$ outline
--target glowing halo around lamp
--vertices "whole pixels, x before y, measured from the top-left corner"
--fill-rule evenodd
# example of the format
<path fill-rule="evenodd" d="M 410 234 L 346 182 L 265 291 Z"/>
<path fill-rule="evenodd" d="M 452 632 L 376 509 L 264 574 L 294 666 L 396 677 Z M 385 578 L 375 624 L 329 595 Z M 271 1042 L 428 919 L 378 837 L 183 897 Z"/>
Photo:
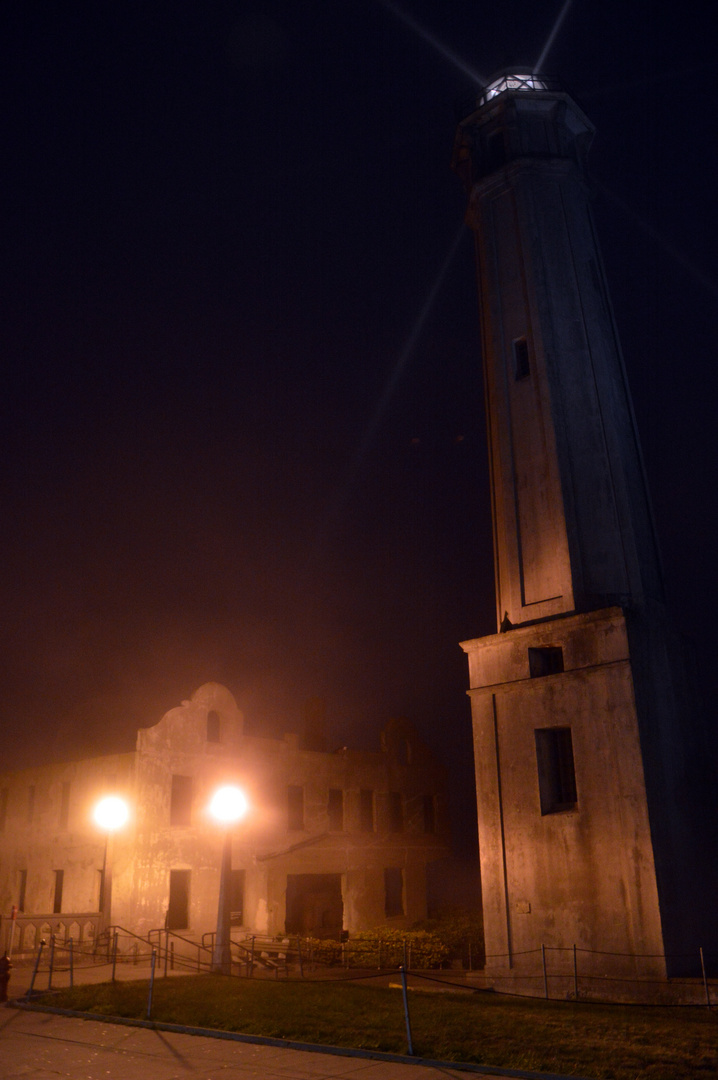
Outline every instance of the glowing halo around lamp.
<path fill-rule="evenodd" d="M 106 796 L 99 801 L 94 810 L 94 819 L 98 826 L 106 832 L 114 832 L 125 824 L 129 816 L 129 809 L 124 800 L 116 796 Z"/>
<path fill-rule="evenodd" d="M 218 789 L 213 796 L 209 806 L 210 813 L 219 821 L 228 825 L 239 820 L 246 814 L 248 807 L 248 801 L 241 789 L 232 785 L 227 785 Z"/>

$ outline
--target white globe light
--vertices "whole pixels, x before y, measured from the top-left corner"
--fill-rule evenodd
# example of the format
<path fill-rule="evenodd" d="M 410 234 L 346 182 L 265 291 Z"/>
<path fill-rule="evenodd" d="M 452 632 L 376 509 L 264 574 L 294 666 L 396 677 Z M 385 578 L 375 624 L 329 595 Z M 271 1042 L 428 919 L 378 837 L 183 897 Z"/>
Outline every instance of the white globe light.
<path fill-rule="evenodd" d="M 216 791 L 210 803 L 210 811 L 213 816 L 220 821 L 229 824 L 242 818 L 248 809 L 248 802 L 245 795 L 237 786 L 226 785 Z"/>
<path fill-rule="evenodd" d="M 96 806 L 94 812 L 94 818 L 99 827 L 106 831 L 114 831 L 122 827 L 129 818 L 129 810 L 125 801 L 116 796 L 106 796 Z"/>

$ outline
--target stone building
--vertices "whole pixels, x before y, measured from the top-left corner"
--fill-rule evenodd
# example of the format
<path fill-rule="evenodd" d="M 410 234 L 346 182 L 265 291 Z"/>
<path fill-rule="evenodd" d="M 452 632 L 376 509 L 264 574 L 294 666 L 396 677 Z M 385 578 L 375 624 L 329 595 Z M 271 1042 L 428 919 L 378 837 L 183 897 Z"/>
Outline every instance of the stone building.
<path fill-rule="evenodd" d="M 165 926 L 195 940 L 216 928 L 223 832 L 206 809 L 216 788 L 229 782 L 242 786 L 250 803 L 247 815 L 234 829 L 231 880 L 231 910 L 235 933 L 335 935 L 385 924 L 401 928 L 427 916 L 427 866 L 449 854 L 443 771 L 406 721 L 391 720 L 382 732 L 379 751 L 325 750 L 316 710 L 305 735 L 274 739 L 245 734 L 242 714 L 229 690 L 210 682 L 151 727 L 138 731 L 135 751 L 20 771 L 0 777 L 0 908 L 4 921 L 1 945 L 7 946 L 12 906 L 19 908 L 14 949 L 31 949 L 40 935 L 54 931 L 83 941 L 96 934 L 105 922 L 142 936 Z M 93 807 L 106 794 L 122 796 L 131 811 L 128 823 L 107 841 L 93 820 Z M 106 910 L 111 874 L 111 910 Z"/>
<path fill-rule="evenodd" d="M 629 392 L 592 217 L 585 163 L 594 128 L 575 102 L 544 76 L 511 72 L 494 79 L 459 126 L 453 162 L 468 192 L 467 222 L 475 234 L 491 476 L 498 633 L 462 644 L 468 655 L 474 736 L 487 973 L 505 981 L 535 973 L 545 947 L 554 950 L 552 962 L 568 968 L 576 945 L 584 974 L 659 977 L 697 969 L 700 947 L 718 948 L 710 859 L 715 810 L 701 762 L 699 709 L 686 674 L 685 644 L 673 633 L 666 611 L 660 560 Z"/>

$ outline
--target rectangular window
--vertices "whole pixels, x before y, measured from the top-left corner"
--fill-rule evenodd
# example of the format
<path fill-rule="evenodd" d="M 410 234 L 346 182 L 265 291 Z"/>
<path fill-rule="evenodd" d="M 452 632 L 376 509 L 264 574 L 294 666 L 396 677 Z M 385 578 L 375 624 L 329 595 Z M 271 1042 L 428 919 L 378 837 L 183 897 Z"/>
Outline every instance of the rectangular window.
<path fill-rule="evenodd" d="M 343 814 L 344 816 L 343 803 L 343 791 L 340 789 L 329 789 L 328 807 L 329 829 L 335 831 L 342 831 L 344 827 Z"/>
<path fill-rule="evenodd" d="M 58 914 L 62 912 L 62 902 L 64 878 L 64 869 L 56 869 L 54 872 L 54 888 L 53 913 Z"/>
<path fill-rule="evenodd" d="M 241 926 L 243 922 L 244 892 L 245 886 L 245 869 L 232 869 L 230 879 L 230 923 L 234 926 Z"/>
<path fill-rule="evenodd" d="M 189 914 L 190 870 L 170 870 L 169 904 L 167 914 L 167 930 L 185 930 L 189 928 Z"/>
<path fill-rule="evenodd" d="M 8 798 L 8 788 L 4 788 L 0 790 L 0 832 L 4 832 L 6 823 Z"/>
<path fill-rule="evenodd" d="M 59 820 L 59 828 L 62 830 L 67 830 L 69 821 L 70 783 L 70 782 L 62 782 L 61 797 Z"/>
<path fill-rule="evenodd" d="M 35 797 L 36 789 L 35 785 L 30 785 L 28 789 L 27 806 L 27 823 L 30 824 L 33 820 L 35 808 Z"/>
<path fill-rule="evenodd" d="M 288 788 L 288 828 L 291 830 L 302 830 L 304 827 L 304 790 L 302 786 L 290 785 Z"/>
<path fill-rule="evenodd" d="M 192 783 L 192 777 L 174 774 L 172 778 L 170 814 L 170 826 L 186 827 L 191 825 Z"/>
<path fill-rule="evenodd" d="M 403 831 L 404 824 L 403 807 L 403 801 L 401 793 L 397 792 L 389 792 L 389 827 L 391 832 L 399 832 Z"/>
<path fill-rule="evenodd" d="M 562 647 L 548 647 L 528 648 L 530 677 L 535 678 L 564 672 Z"/>
<path fill-rule="evenodd" d="M 542 815 L 559 812 L 576 808 L 577 797 L 571 729 L 567 727 L 555 727 L 544 729 L 535 729 L 535 735 L 541 811 Z"/>
<path fill-rule="evenodd" d="M 360 789 L 360 830 L 363 832 L 374 832 L 374 792 L 370 789 Z"/>
<path fill-rule="evenodd" d="M 436 811 L 434 795 L 423 795 L 423 821 L 424 833 L 428 834 L 432 834 L 436 832 Z"/>
<path fill-rule="evenodd" d="M 530 374 L 530 370 L 528 344 L 525 336 L 512 340 L 512 350 L 514 369 L 514 376 L 517 381 L 527 378 Z"/>
<path fill-rule="evenodd" d="M 27 869 L 19 870 L 18 895 L 18 907 L 19 911 L 24 912 L 26 909 L 27 874 Z"/>
<path fill-rule="evenodd" d="M 387 917 L 404 916 L 403 890 L 403 872 L 401 868 L 385 868 L 384 873 L 385 895 L 385 914 Z"/>

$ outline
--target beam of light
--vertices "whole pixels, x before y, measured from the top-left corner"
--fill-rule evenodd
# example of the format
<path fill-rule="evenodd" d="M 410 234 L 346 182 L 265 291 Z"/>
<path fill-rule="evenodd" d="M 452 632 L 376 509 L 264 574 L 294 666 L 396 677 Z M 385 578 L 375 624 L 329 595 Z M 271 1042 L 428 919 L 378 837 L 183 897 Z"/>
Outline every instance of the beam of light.
<path fill-rule="evenodd" d="M 701 270 L 673 245 L 656 229 L 631 208 L 624 200 L 600 181 L 594 176 L 593 181 L 606 197 L 619 207 L 633 222 L 640 229 L 670 257 L 674 260 L 685 270 L 703 287 L 713 295 L 718 297 L 718 283 Z"/>
<path fill-rule="evenodd" d="M 478 85 L 483 86 L 487 80 L 460 57 L 417 22 L 407 13 L 402 10 L 390 0 L 381 0 L 384 6 L 401 21 L 459 70 L 470 78 Z"/>
<path fill-rule="evenodd" d="M 390 372 L 385 387 L 364 431 L 359 444 L 346 469 L 340 491 L 316 531 L 316 553 L 320 552 L 322 545 L 337 527 L 341 515 L 351 496 L 352 487 L 397 385 L 406 368 L 466 230 L 462 222 L 431 288 L 427 294 L 422 308 L 398 358 Z M 307 565 L 303 573 L 296 578 L 301 588 L 309 583 L 311 566 Z"/>
<path fill-rule="evenodd" d="M 541 72 L 546 59 L 571 4 L 572 0 L 565 0 L 544 47 L 534 67 L 535 72 Z"/>
<path fill-rule="evenodd" d="M 464 226 L 462 222 L 445 259 L 424 302 L 423 306 L 400 354 L 390 374 L 380 399 L 366 429 L 355 458 L 355 465 L 363 458 L 373 439 L 382 417 L 392 397 L 397 384 L 401 377 L 414 350 L 464 234 Z"/>

